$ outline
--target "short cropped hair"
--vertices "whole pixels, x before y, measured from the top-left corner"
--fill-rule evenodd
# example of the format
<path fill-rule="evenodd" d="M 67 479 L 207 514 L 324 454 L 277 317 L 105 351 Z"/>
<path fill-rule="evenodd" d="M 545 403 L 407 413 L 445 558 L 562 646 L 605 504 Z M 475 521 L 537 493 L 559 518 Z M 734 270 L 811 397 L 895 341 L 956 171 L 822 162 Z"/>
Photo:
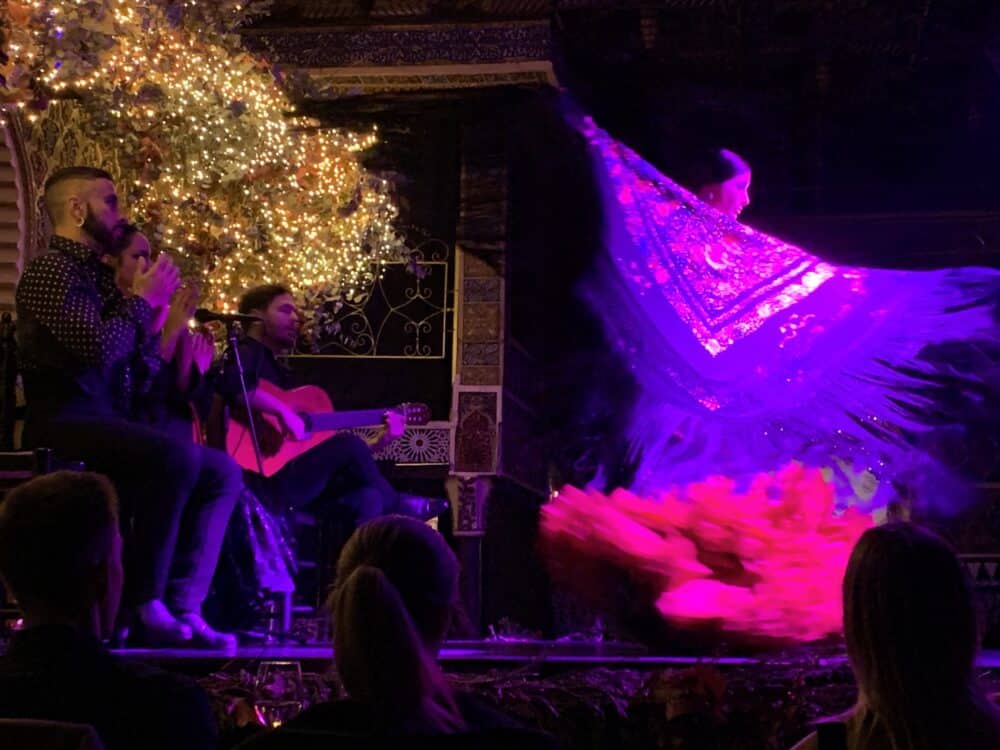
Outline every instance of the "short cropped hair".
<path fill-rule="evenodd" d="M 107 478 L 96 473 L 61 471 L 35 478 L 9 492 L 0 503 L 0 576 L 21 607 L 74 615 L 88 605 L 88 575 L 93 566 L 107 559 L 118 519 L 118 500 L 116 492 Z"/>
<path fill-rule="evenodd" d="M 113 178 L 110 173 L 103 169 L 89 166 L 71 166 L 59 169 L 52 174 L 45 182 L 43 192 L 50 193 L 51 189 L 60 183 L 73 179 L 94 180 L 106 179 L 113 182 Z"/>
<path fill-rule="evenodd" d="M 66 192 L 59 187 L 65 183 L 75 180 L 94 181 L 106 179 L 113 182 L 112 176 L 106 171 L 99 168 L 87 166 L 72 166 L 57 170 L 45 181 L 43 192 L 43 197 L 46 210 L 53 224 L 57 224 L 63 220 Z"/>
<path fill-rule="evenodd" d="M 279 284 L 269 284 L 255 287 L 249 290 L 242 295 L 239 301 L 238 310 L 240 314 L 248 314 L 255 310 L 264 310 L 279 296 L 292 293 L 287 287 Z"/>

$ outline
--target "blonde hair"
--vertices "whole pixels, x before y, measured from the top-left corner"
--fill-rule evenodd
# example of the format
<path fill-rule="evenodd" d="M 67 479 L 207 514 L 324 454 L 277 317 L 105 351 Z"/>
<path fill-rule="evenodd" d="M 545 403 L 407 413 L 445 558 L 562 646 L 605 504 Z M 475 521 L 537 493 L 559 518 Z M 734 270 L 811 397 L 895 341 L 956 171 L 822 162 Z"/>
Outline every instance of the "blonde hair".
<path fill-rule="evenodd" d="M 848 722 L 851 746 L 897 750 L 941 750 L 1000 746 L 1000 716 L 979 687 L 973 670 L 977 651 L 977 624 L 971 582 L 959 559 L 943 539 L 909 523 L 893 523 L 865 531 L 853 550 L 843 582 L 844 626 L 848 653 L 859 688 L 858 703 Z"/>
<path fill-rule="evenodd" d="M 447 733 L 464 730 L 466 725 L 457 706 L 454 693 L 437 662 L 437 649 L 447 630 L 457 601 L 459 567 L 455 556 L 442 537 L 428 526 L 412 519 L 388 515 L 359 526 L 345 546 L 338 561 L 335 583 L 328 603 L 333 612 L 335 664 L 349 696 L 372 709 L 377 720 L 393 728 Z"/>

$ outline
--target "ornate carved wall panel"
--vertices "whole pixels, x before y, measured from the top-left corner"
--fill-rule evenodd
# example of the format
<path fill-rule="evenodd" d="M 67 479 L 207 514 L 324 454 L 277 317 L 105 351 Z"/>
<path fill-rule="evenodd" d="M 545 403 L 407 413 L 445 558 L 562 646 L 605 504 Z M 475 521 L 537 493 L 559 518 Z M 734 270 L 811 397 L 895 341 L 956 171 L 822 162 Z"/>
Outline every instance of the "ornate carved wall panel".
<path fill-rule="evenodd" d="M 377 147 L 365 155 L 368 168 L 392 181 L 401 213 L 396 228 L 403 236 L 412 261 L 388 265 L 381 276 L 359 295 L 340 306 L 328 305 L 318 322 L 314 351 L 294 357 L 291 363 L 304 380 L 327 388 L 337 409 L 362 409 L 386 406 L 405 401 L 425 402 L 430 406 L 432 423 L 424 427 L 409 427 L 404 436 L 378 456 L 403 465 L 439 465 L 443 476 L 451 462 L 451 412 L 454 351 L 456 282 L 455 219 L 457 212 L 459 172 L 456 144 L 458 128 L 453 112 L 437 106 L 401 111 L 390 101 L 371 117 L 360 118 L 366 128 L 376 124 L 382 136 Z M 346 127 L 331 104 L 318 114 L 326 125 Z"/>
<path fill-rule="evenodd" d="M 503 409 L 504 328 L 504 278 L 507 225 L 507 173 L 503 120 L 480 113 L 465 122 L 463 134 L 460 205 L 457 233 L 460 302 L 457 311 L 458 355 L 454 385 L 453 417 L 455 424 L 454 471 L 460 486 L 473 486 L 477 489 L 457 494 L 456 531 L 464 535 L 482 535 L 486 513 L 483 504 L 488 502 L 487 479 L 498 471 L 501 422 Z"/>
<path fill-rule="evenodd" d="M 13 311 L 15 286 L 29 254 L 29 248 L 34 248 L 33 194 L 30 172 L 30 162 L 25 158 L 23 141 L 17 117 L 8 117 L 4 127 L 4 139 L 0 153 L 0 311 Z"/>
<path fill-rule="evenodd" d="M 496 470 L 498 429 L 499 423 L 499 394 L 494 391 L 482 391 L 460 390 L 457 397 L 456 440 L 454 470 L 460 473 L 492 473 Z"/>
<path fill-rule="evenodd" d="M 451 426 L 446 424 L 432 424 L 422 427 L 408 427 L 404 435 L 376 454 L 377 460 L 387 460 L 410 466 L 449 466 L 451 462 Z M 372 438 L 378 430 L 369 429 L 354 431 L 365 438 Z"/>
<path fill-rule="evenodd" d="M 465 89 L 511 85 L 551 85 L 557 83 L 551 63 L 551 27 L 547 20 L 498 23 L 409 24 L 404 26 L 384 26 L 250 29 L 243 34 L 248 46 L 265 50 L 284 65 L 306 72 L 311 82 L 310 100 L 321 101 L 362 94 Z"/>
<path fill-rule="evenodd" d="M 265 49 L 284 64 L 300 68 L 390 68 L 435 65 L 486 65 L 549 60 L 551 49 L 551 32 L 548 20 L 519 22 L 464 24 L 459 23 L 394 26 L 336 27 L 246 30 L 244 37 L 248 46 Z"/>
<path fill-rule="evenodd" d="M 324 315 L 313 355 L 352 358 L 361 357 L 407 359 L 444 359 L 448 354 L 448 338 L 451 324 L 448 298 L 452 281 L 446 245 L 438 260 L 423 261 L 414 270 L 403 263 L 390 263 L 365 291 Z"/>
<path fill-rule="evenodd" d="M 555 85 L 556 79 L 551 64 L 547 62 L 486 65 L 445 65 L 405 67 L 397 69 L 375 68 L 361 70 L 352 68 L 309 70 L 308 74 L 315 89 L 313 100 L 327 100 L 362 94 L 399 93 L 434 90 L 446 91 L 498 86 Z"/>

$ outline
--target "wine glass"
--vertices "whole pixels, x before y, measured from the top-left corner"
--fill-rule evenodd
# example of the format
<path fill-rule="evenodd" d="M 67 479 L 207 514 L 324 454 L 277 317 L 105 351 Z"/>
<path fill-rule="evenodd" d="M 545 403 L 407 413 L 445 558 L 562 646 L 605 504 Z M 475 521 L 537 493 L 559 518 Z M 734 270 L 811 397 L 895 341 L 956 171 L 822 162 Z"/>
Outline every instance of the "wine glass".
<path fill-rule="evenodd" d="M 302 711 L 303 705 L 301 701 L 278 701 L 260 700 L 254 703 L 254 712 L 257 720 L 261 725 L 271 728 L 277 728 L 296 716 Z"/>
<path fill-rule="evenodd" d="M 261 661 L 255 678 L 256 698 L 253 706 L 259 722 L 269 727 L 279 727 L 299 713 L 304 707 L 305 689 L 302 674 L 301 664 L 297 661 Z"/>

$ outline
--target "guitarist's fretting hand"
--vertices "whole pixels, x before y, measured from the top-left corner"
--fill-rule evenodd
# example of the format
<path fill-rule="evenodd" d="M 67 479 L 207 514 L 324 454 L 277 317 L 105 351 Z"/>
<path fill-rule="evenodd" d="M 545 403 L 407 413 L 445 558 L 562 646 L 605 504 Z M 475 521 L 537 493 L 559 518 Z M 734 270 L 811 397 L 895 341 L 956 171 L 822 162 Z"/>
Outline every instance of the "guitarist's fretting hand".
<path fill-rule="evenodd" d="M 406 427 L 406 420 L 403 414 L 395 411 L 387 411 L 383 417 L 384 441 L 388 442 L 399 438 L 404 434 Z"/>
<path fill-rule="evenodd" d="M 388 410 L 372 409 L 335 413 L 328 393 L 318 386 L 306 386 L 285 391 L 262 377 L 250 395 L 252 411 L 266 427 L 258 429 L 264 461 L 263 475 L 272 476 L 298 457 L 332 436 L 334 432 L 356 428 L 365 429 L 366 442 L 378 449 L 403 435 L 407 427 L 428 424 L 431 412 L 426 404 L 406 403 Z M 259 471 L 252 443 L 247 434 L 246 421 L 240 419 L 236 407 L 227 432 L 227 446 L 239 465 L 250 471 Z M 309 425 L 308 433 L 303 421 Z"/>
<path fill-rule="evenodd" d="M 387 411 L 383 416 L 383 424 L 373 438 L 369 438 L 367 442 L 373 451 L 379 451 L 395 440 L 402 436 L 405 432 L 406 426 L 406 419 L 404 415 L 395 411 Z"/>

